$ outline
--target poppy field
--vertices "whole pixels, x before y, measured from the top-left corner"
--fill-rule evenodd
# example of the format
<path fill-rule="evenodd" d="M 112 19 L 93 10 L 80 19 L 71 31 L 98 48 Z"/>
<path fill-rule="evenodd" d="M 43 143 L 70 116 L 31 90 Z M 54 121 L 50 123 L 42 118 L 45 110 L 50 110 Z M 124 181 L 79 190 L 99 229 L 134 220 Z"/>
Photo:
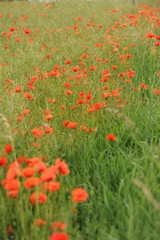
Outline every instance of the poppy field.
<path fill-rule="evenodd" d="M 160 232 L 160 1 L 140 1 L 134 4 L 130 1 L 93 0 L 83 1 L 63 0 L 55 3 L 0 2 L 0 158 L 0 240 L 10 239 L 17 240 L 137 240 L 159 240 Z"/>

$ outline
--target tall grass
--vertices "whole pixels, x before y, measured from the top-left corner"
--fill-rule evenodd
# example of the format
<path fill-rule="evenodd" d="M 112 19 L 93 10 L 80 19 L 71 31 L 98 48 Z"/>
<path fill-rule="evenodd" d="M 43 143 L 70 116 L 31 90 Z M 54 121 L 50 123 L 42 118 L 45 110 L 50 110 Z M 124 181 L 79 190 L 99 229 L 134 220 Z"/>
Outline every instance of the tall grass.
<path fill-rule="evenodd" d="M 160 59 L 159 46 L 155 46 L 159 32 L 159 21 L 160 5 L 155 1 L 133 5 L 131 1 L 74 1 L 69 0 L 52 3 L 30 3 L 24 2 L 0 3 L 0 130 L 1 134 L 0 143 L 0 164 L 5 156 L 7 163 L 4 167 L 0 166 L 0 232 L 0 239 L 49 239 L 52 233 L 50 228 L 53 222 L 64 222 L 68 227 L 64 230 L 55 229 L 54 231 L 65 231 L 72 240 L 119 240 L 123 239 L 136 240 L 158 240 L 160 235 L 160 214 L 159 210 L 160 194 L 159 184 L 160 180 L 160 98 Z M 33 191 L 41 191 L 42 187 L 26 190 L 24 186 L 25 178 L 21 176 L 21 171 L 27 167 L 26 161 L 36 157 L 48 167 L 53 166 L 57 158 L 64 159 L 70 171 L 70 175 L 64 176 L 58 175 L 56 181 L 60 182 L 61 186 L 59 190 L 54 193 L 48 193 L 44 191 L 49 199 L 43 204 L 32 205 L 30 198 Z M 22 184 L 16 198 L 7 197 L 3 182 L 10 166 L 13 162 L 18 164 L 19 171 L 16 177 Z M 72 202 L 72 191 L 76 188 L 83 188 L 90 195 L 86 202 L 79 203 Z M 42 226 L 36 226 L 35 221 L 40 218 L 47 222 Z M 110 141 L 105 137 L 111 133 L 115 135 L 117 141 Z M 33 130 L 38 129 L 42 132 L 43 136 L 34 137 Z M 11 144 L 13 150 L 7 154 L 5 148 L 7 144 Z M 67 119 L 72 123 L 78 123 L 74 127 L 63 124 Z M 45 133 L 48 126 L 54 129 L 49 135 Z M 148 38 L 147 33 L 153 33 L 155 37 Z M 68 59 L 72 60 L 70 64 L 64 64 Z M 47 120 L 48 114 L 52 114 L 52 118 Z M 133 75 L 128 75 L 131 68 Z M 85 97 L 91 95 L 90 101 Z M 94 110 L 89 114 L 88 109 Z M 104 97 L 107 92 L 109 97 Z M 23 113 L 27 109 L 29 113 Z M 80 99 L 85 100 L 80 103 Z M 21 90 L 16 89 L 20 86 Z"/>

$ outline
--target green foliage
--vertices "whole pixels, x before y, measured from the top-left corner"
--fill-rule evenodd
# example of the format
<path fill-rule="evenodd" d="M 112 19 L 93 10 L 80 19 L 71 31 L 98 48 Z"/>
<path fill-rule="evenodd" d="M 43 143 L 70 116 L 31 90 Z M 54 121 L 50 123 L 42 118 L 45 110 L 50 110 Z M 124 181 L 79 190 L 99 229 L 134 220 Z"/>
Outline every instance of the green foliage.
<path fill-rule="evenodd" d="M 54 194 L 49 195 L 49 200 L 43 205 L 32 206 L 29 200 L 32 191 L 21 187 L 19 194 L 15 199 L 7 197 L 5 189 L 0 185 L 0 239 L 18 239 L 34 240 L 49 239 L 51 222 L 61 221 L 67 224 L 67 232 L 71 239 L 82 240 L 153 240 L 159 240 L 160 232 L 160 212 L 155 208 L 153 199 L 159 202 L 160 190 L 160 160 L 160 105 L 159 94 L 155 94 L 154 89 L 160 89 L 160 81 L 158 76 L 160 59 L 159 48 L 154 46 L 156 40 L 145 37 L 150 31 L 159 36 L 159 26 L 156 19 L 151 20 L 153 16 L 158 17 L 158 1 L 152 1 L 152 6 L 148 3 L 149 18 L 146 17 L 146 7 L 130 4 L 130 1 L 74 1 L 70 0 L 53 3 L 42 3 L 14 2 L 10 3 L 0 2 L 0 30 L 0 100 L 0 149 L 2 158 L 6 144 L 11 143 L 14 150 L 6 156 L 9 164 L 18 159 L 19 156 L 24 156 L 28 159 L 35 157 L 42 159 L 46 156 L 46 163 L 48 167 L 54 164 L 57 157 L 65 160 L 70 170 L 70 175 L 59 179 L 62 188 Z M 89 195 L 87 202 L 78 204 L 76 214 L 73 214 L 73 204 L 71 200 L 71 191 L 77 187 L 85 188 Z M 55 131 L 50 134 L 44 134 L 36 140 L 32 132 L 34 128 L 46 129 L 46 123 Z M 81 105 L 77 103 L 81 91 L 85 96 L 91 92 L 92 97 L 90 102 Z M 145 192 L 145 188 L 140 188 L 133 182 L 137 178 L 152 194 L 153 200 Z M 76 129 L 64 128 L 63 124 L 67 120 L 78 123 Z M 32 222 L 41 217 L 47 222 L 45 226 L 35 227 Z M 88 114 L 88 109 L 95 106 L 95 103 L 101 103 L 101 109 Z M 127 83 L 129 68 L 136 72 L 131 83 Z M 0 182 L 6 177 L 7 168 L 0 167 Z M 103 72 L 108 69 L 111 76 L 106 82 L 102 82 Z M 38 80 L 34 82 L 32 90 L 27 87 L 33 76 L 38 76 Z M 117 141 L 107 141 L 106 136 L 112 132 L 116 137 Z M 60 65 L 57 76 L 49 76 L 56 65 Z M 53 117 L 50 121 L 45 119 L 45 110 L 49 110 Z M 77 73 L 72 71 L 74 66 L 79 66 L 79 80 Z M 109 91 L 112 96 L 108 99 L 101 96 Z M 132 56 L 122 61 L 119 57 L 128 54 Z M 9 38 L 8 36 L 11 27 L 16 27 Z M 26 99 L 26 92 L 31 94 L 33 99 Z M 71 65 L 65 65 L 66 59 L 71 59 Z M 89 131 L 81 131 L 80 127 L 86 126 Z M 23 115 L 22 113 L 25 109 L 29 109 L 29 114 Z M 70 89 L 64 87 L 65 82 L 70 83 Z M 15 90 L 16 86 L 21 86 L 21 93 Z M 8 226 L 12 227 L 12 233 L 7 233 Z M 113 97 L 113 91 L 117 90 L 118 96 Z M 87 77 L 85 78 L 83 69 L 87 69 Z M 111 66 L 117 66 L 118 70 L 113 71 Z M 124 73 L 123 79 L 118 76 L 120 72 Z M 66 90 L 71 90 L 73 94 L 67 95 Z M 102 47 L 95 47 L 96 43 L 103 44 Z M 93 71 L 89 70 L 92 66 L 98 66 Z M 142 81 L 148 88 L 141 88 Z M 126 14 L 135 15 L 129 19 Z M 30 30 L 29 34 L 25 34 L 25 29 Z M 97 63 L 97 58 L 101 58 L 103 60 Z M 90 134 L 91 127 L 95 130 Z M 142 16 L 139 11 L 145 12 Z M 17 120 L 21 115 L 23 119 Z M 108 58 L 109 62 L 103 63 Z M 12 83 L 6 81 L 12 79 Z M 71 110 L 74 105 L 75 111 Z M 25 182 L 23 178 L 21 185 Z M 135 47 L 130 46 L 135 43 Z M 137 88 L 136 92 L 132 88 Z M 103 107 L 106 102 L 107 107 Z M 105 85 L 108 89 L 104 90 Z"/>

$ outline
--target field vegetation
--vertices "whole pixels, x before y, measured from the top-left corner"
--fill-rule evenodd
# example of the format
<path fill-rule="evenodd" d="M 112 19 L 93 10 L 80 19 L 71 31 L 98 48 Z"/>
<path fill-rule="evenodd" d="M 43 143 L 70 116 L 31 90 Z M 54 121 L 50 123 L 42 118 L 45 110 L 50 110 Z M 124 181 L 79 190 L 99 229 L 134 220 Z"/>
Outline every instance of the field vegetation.
<path fill-rule="evenodd" d="M 160 1 L 139 1 L 136 5 L 131 1 L 107 1 L 101 0 L 85 1 L 81 0 L 77 1 L 67 0 L 53 3 L 5 2 L 0 2 L 0 158 L 0 240 L 12 239 L 21 240 L 159 240 L 160 232 Z"/>

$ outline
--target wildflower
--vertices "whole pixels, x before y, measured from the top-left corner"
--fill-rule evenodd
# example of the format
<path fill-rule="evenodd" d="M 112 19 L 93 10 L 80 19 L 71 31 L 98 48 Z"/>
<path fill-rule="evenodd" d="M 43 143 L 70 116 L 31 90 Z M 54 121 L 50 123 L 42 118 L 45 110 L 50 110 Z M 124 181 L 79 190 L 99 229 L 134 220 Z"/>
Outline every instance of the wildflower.
<path fill-rule="evenodd" d="M 94 130 L 95 132 L 95 128 L 90 128 L 90 135 Z"/>
<path fill-rule="evenodd" d="M 70 90 L 67 90 L 66 93 L 66 95 L 70 95 L 74 93 Z"/>
<path fill-rule="evenodd" d="M 77 188 L 73 190 L 72 193 L 72 202 L 79 203 L 80 202 L 87 201 L 87 200 L 89 196 L 84 189 L 80 188 Z"/>
<path fill-rule="evenodd" d="M 28 177 L 25 181 L 24 185 L 26 189 L 31 189 L 35 187 L 35 186 L 39 186 L 41 184 L 41 180 L 39 178 L 31 177 L 29 179 Z"/>
<path fill-rule="evenodd" d="M 107 98 L 111 97 L 111 93 L 109 92 L 105 92 L 102 96 L 103 98 Z"/>
<path fill-rule="evenodd" d="M 88 128 L 85 126 L 80 126 L 80 131 L 82 131 L 82 130 L 86 132 L 88 132 Z"/>
<path fill-rule="evenodd" d="M 44 162 L 40 161 L 38 162 L 33 165 L 33 167 L 37 172 L 38 173 L 39 173 L 43 172 L 46 168 L 46 164 Z"/>
<path fill-rule="evenodd" d="M 84 104 L 85 102 L 85 100 L 83 99 L 78 99 L 77 102 L 77 104 L 81 105 L 79 104 Z"/>
<path fill-rule="evenodd" d="M 39 129 L 40 128 L 36 128 L 31 131 L 35 137 L 36 138 L 38 139 L 39 137 L 43 136 L 43 130 Z"/>
<path fill-rule="evenodd" d="M 7 230 L 8 234 L 12 233 L 13 230 L 12 229 L 11 225 L 9 225 Z"/>
<path fill-rule="evenodd" d="M 128 78 L 133 78 L 135 74 L 135 72 L 134 71 L 130 69 L 128 73 Z"/>
<path fill-rule="evenodd" d="M 25 96 L 26 100 L 33 100 L 33 95 L 31 93 L 27 92 L 26 91 Z"/>
<path fill-rule="evenodd" d="M 45 221 L 41 218 L 38 219 L 33 222 L 33 225 L 38 226 L 42 226 L 46 224 L 46 221 Z"/>
<path fill-rule="evenodd" d="M 58 168 L 60 175 L 65 176 L 69 174 L 70 172 L 70 170 L 69 170 L 67 165 L 65 161 L 66 160 L 60 161 L 60 160 L 58 157 L 55 161 L 55 166 Z"/>
<path fill-rule="evenodd" d="M 156 87 L 153 91 L 153 94 L 160 95 L 160 89 L 159 91 Z"/>
<path fill-rule="evenodd" d="M 17 119 L 17 121 L 22 121 L 23 119 L 23 117 L 22 116 L 18 116 Z"/>
<path fill-rule="evenodd" d="M 34 166 L 35 164 L 40 162 L 40 158 L 38 157 L 34 157 L 32 158 L 31 158 L 27 160 L 26 161 L 27 165 L 30 166 Z"/>
<path fill-rule="evenodd" d="M 17 93 L 21 92 L 21 86 L 16 86 L 15 89 L 16 94 Z"/>
<path fill-rule="evenodd" d="M 27 29 L 25 29 L 24 33 L 27 34 L 27 35 L 31 33 L 31 30 Z"/>
<path fill-rule="evenodd" d="M 12 180 L 16 178 L 19 173 L 20 173 L 19 164 L 16 165 L 18 166 L 11 166 L 11 165 L 10 163 L 9 168 L 6 175 L 6 179 L 11 181 Z"/>
<path fill-rule="evenodd" d="M 154 34 L 150 32 L 150 33 L 147 34 L 147 38 L 155 38 L 155 35 Z"/>
<path fill-rule="evenodd" d="M 88 113 L 90 113 L 94 112 L 94 107 L 88 109 Z"/>
<path fill-rule="evenodd" d="M 11 190 L 13 191 L 8 191 L 6 192 L 6 196 L 12 198 L 16 198 L 17 194 L 18 196 L 19 190 Z"/>
<path fill-rule="evenodd" d="M 65 61 L 65 65 L 69 65 L 71 62 L 71 60 L 69 59 Z"/>
<path fill-rule="evenodd" d="M 53 193 L 60 189 L 60 182 L 47 182 L 46 181 L 45 186 L 48 191 L 48 192 L 52 192 Z"/>
<path fill-rule="evenodd" d="M 160 44 L 159 42 L 155 42 L 154 45 L 154 46 L 158 47 Z"/>
<path fill-rule="evenodd" d="M 69 238 L 67 233 L 60 232 L 56 232 L 54 233 L 50 236 L 50 240 L 68 240 Z"/>
<path fill-rule="evenodd" d="M 148 85 L 145 85 L 143 81 L 141 85 L 141 90 L 143 88 L 144 89 L 148 89 Z"/>
<path fill-rule="evenodd" d="M 79 68 L 80 67 L 76 66 L 72 68 L 73 73 L 74 72 L 77 72 Z"/>
<path fill-rule="evenodd" d="M 51 114 L 47 114 L 49 115 L 45 116 L 44 121 L 50 121 L 53 117 L 53 115 Z"/>
<path fill-rule="evenodd" d="M 16 40 L 16 42 L 20 42 L 20 39 L 19 36 Z"/>
<path fill-rule="evenodd" d="M 5 189 L 7 190 L 14 191 L 15 190 L 19 190 L 20 186 L 20 181 L 15 179 L 14 179 L 11 181 L 7 180 L 4 186 Z"/>
<path fill-rule="evenodd" d="M 117 70 L 118 69 L 117 66 L 113 65 L 115 66 L 112 66 L 112 70 Z"/>
<path fill-rule="evenodd" d="M 79 98 L 83 98 L 84 96 L 84 92 L 80 92 L 79 94 Z"/>
<path fill-rule="evenodd" d="M 101 109 L 101 104 L 98 102 L 94 104 L 94 109 L 97 110 Z"/>
<path fill-rule="evenodd" d="M 29 111 L 30 110 L 26 109 L 25 110 L 21 112 L 21 116 L 22 115 L 24 116 L 28 114 L 30 117 Z"/>
<path fill-rule="evenodd" d="M 109 141 L 113 141 L 117 140 L 117 139 L 114 134 L 111 133 L 106 136 L 106 137 Z"/>
<path fill-rule="evenodd" d="M 0 166 L 1 166 L 5 167 L 7 163 L 7 158 L 3 157 L 1 158 L 0 159 Z"/>
<path fill-rule="evenodd" d="M 54 180 L 56 179 L 57 168 L 53 166 L 49 168 L 46 168 L 43 172 L 41 176 L 41 181 L 45 181 L 43 182 Z"/>
<path fill-rule="evenodd" d="M 64 128 L 67 126 L 68 126 L 69 122 L 69 120 L 66 120 L 62 123 Z"/>
<path fill-rule="evenodd" d="M 74 129 L 77 127 L 78 123 L 76 122 L 69 122 L 67 126 L 67 128 Z"/>
<path fill-rule="evenodd" d="M 28 168 L 23 169 L 21 173 L 22 176 L 26 178 L 28 177 L 32 177 L 33 176 L 35 171 L 34 168 L 30 167 L 26 167 Z"/>
<path fill-rule="evenodd" d="M 86 96 L 86 100 L 89 101 L 91 100 L 92 96 L 91 94 L 87 94 Z"/>
<path fill-rule="evenodd" d="M 12 146 L 13 145 L 9 144 L 5 146 L 5 151 L 7 155 L 9 153 L 12 152 Z"/>
<path fill-rule="evenodd" d="M 35 192 L 31 194 L 33 195 L 30 196 L 30 202 L 31 202 L 33 206 L 37 203 L 37 200 L 40 204 L 44 204 L 48 198 L 43 192 L 41 192 L 39 193 Z"/>
<path fill-rule="evenodd" d="M 95 60 L 98 62 L 102 62 L 102 58 L 99 57 Z"/>
<path fill-rule="evenodd" d="M 53 232 L 54 231 L 56 227 L 57 228 L 60 230 L 64 230 L 65 229 L 67 225 L 62 222 L 53 222 L 50 228 Z"/>

